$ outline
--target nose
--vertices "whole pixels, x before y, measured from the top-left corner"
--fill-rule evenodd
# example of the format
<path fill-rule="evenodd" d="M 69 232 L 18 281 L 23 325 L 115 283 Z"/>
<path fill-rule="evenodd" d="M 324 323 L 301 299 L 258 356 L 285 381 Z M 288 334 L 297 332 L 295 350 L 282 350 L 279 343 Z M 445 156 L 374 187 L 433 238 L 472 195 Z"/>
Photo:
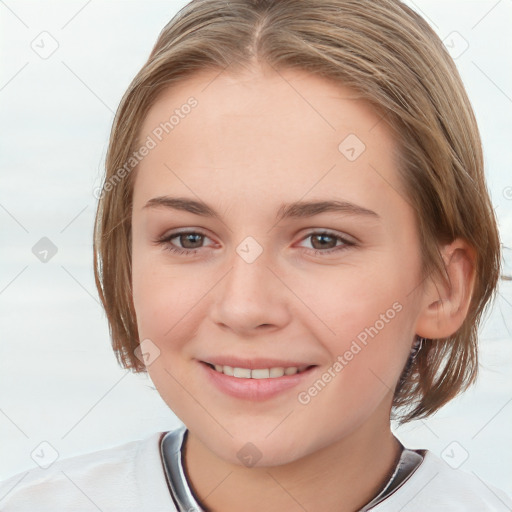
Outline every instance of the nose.
<path fill-rule="evenodd" d="M 236 253 L 231 258 L 232 267 L 215 289 L 215 296 L 212 302 L 211 317 L 214 323 L 224 329 L 228 329 L 240 336 L 249 337 L 283 328 L 289 323 L 291 318 L 289 306 L 289 291 L 278 276 L 278 272 L 269 266 L 267 259 L 262 255 L 250 264 Z"/>

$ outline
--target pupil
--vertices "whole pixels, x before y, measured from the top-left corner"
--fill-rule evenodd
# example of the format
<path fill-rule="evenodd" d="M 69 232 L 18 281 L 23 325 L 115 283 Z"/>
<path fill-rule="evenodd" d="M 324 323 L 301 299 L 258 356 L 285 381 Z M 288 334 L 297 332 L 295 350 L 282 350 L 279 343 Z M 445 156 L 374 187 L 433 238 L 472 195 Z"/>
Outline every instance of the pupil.
<path fill-rule="evenodd" d="M 326 234 L 321 234 L 323 235 L 314 235 L 313 238 L 313 242 L 312 244 L 315 249 L 321 248 L 325 248 L 326 244 L 325 243 L 327 238 L 327 245 L 334 240 L 334 237 L 330 235 Z M 315 247 L 315 240 L 322 240 L 322 242 L 319 247 Z"/>
<path fill-rule="evenodd" d="M 181 239 L 180 241 L 183 247 L 191 249 L 195 248 L 200 247 L 202 240 L 203 235 L 199 234 L 194 234 L 193 233 L 189 234 L 181 235 Z M 188 242 L 191 242 L 193 246 L 192 247 L 187 245 Z M 199 245 L 194 245 L 194 243 L 198 244 Z"/>

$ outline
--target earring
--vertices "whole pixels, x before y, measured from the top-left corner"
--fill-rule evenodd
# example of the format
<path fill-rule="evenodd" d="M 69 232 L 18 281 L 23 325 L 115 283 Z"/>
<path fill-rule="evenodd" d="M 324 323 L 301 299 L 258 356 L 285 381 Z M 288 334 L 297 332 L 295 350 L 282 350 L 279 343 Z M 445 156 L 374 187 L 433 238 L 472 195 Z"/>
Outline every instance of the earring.
<path fill-rule="evenodd" d="M 416 336 L 415 342 L 411 350 L 409 357 L 400 377 L 397 387 L 400 388 L 402 387 L 410 373 L 414 362 L 418 354 L 422 348 L 424 343 L 428 339 L 418 336 Z"/>
<path fill-rule="evenodd" d="M 423 345 L 427 340 L 426 338 L 418 336 L 416 336 L 416 340 L 413 346 L 411 351 L 410 358 L 411 362 L 416 358 L 418 353 L 422 349 Z"/>

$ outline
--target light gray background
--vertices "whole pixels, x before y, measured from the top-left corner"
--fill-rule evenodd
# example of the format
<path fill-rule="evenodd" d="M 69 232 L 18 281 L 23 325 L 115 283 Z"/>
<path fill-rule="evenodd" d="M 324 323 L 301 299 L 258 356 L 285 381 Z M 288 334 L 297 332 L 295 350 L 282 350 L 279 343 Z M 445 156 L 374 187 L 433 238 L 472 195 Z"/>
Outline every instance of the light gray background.
<path fill-rule="evenodd" d="M 92 268 L 92 230 L 96 201 L 92 191 L 100 185 L 106 147 L 113 114 L 125 88 L 146 59 L 162 27 L 185 2 L 134 1 L 29 2 L 0 1 L 0 33 L 2 40 L 0 79 L 1 166 L 0 219 L 2 227 L 0 289 L 1 332 L 0 355 L 0 480 L 36 465 L 30 454 L 46 440 L 62 458 L 115 445 L 174 428 L 179 422 L 157 394 L 148 378 L 120 370 L 111 351 L 107 324 L 95 290 Z M 489 186 L 505 246 L 506 272 L 511 275 L 512 216 L 512 76 L 511 1 L 447 1 L 419 0 L 408 3 L 421 12 L 452 48 L 478 118 L 484 144 Z M 426 448 L 512 494 L 512 402 L 512 282 L 503 282 L 497 301 L 481 332 L 481 374 L 477 385 L 427 421 L 419 421 L 396 430 L 405 445 Z M 38 260 L 31 249 L 43 237 L 48 237 L 59 250 L 46 264 Z M 59 45 L 50 57 L 44 53 Z"/>

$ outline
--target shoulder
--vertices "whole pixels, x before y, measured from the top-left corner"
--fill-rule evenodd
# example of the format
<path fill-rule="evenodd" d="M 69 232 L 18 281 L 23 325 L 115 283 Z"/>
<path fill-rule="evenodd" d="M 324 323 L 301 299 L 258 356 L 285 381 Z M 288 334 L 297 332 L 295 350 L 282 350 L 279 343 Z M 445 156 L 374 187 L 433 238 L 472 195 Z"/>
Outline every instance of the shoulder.
<path fill-rule="evenodd" d="M 0 483 L 0 508 L 3 512 L 48 511 L 57 512 L 62 510 L 106 512 L 140 510 L 164 510 L 171 511 L 175 509 L 168 490 L 160 454 L 160 440 L 164 433 L 156 432 L 145 438 L 105 449 L 57 461 L 47 469 L 36 467 L 17 474 Z"/>
<path fill-rule="evenodd" d="M 420 510 L 442 510 L 448 512 L 503 512 L 512 510 L 512 500 L 502 491 L 488 484 L 473 473 L 469 473 L 459 469 L 453 469 L 445 462 L 430 451 L 426 451 L 424 459 L 422 463 L 405 484 L 382 503 L 371 509 L 374 512 L 384 512 L 400 510 L 404 512 L 416 512 Z"/>

